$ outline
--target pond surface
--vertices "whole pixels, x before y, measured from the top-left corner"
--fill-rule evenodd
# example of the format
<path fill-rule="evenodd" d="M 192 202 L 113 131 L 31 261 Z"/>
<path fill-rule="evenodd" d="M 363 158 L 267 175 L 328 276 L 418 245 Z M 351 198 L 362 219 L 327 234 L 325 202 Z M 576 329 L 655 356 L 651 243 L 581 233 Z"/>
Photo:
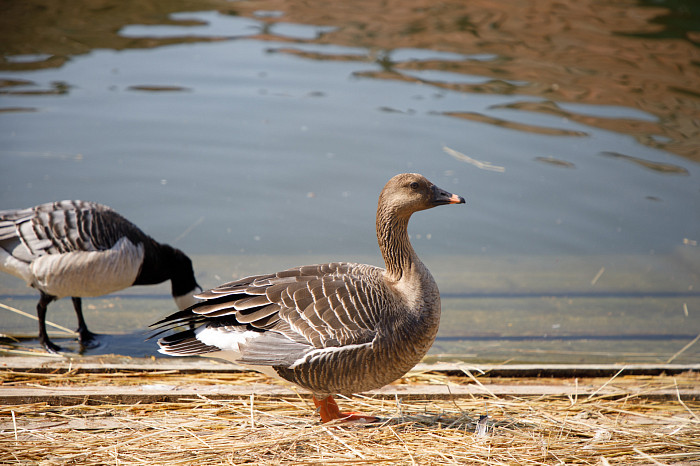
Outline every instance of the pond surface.
<path fill-rule="evenodd" d="M 182 249 L 192 257 L 200 284 L 209 288 L 236 277 L 309 263 L 346 259 L 382 265 L 373 228 L 377 197 L 384 183 L 397 172 L 421 172 L 440 187 L 466 197 L 467 206 L 448 206 L 415 215 L 409 228 L 414 246 L 435 276 L 443 294 L 443 322 L 431 358 L 475 361 L 699 362 L 700 343 L 679 352 L 700 333 L 700 93 L 700 20 L 694 2 L 628 2 L 617 6 L 585 1 L 570 6 L 541 1 L 529 6 L 514 2 L 405 2 L 389 12 L 373 2 L 360 8 L 339 3 L 313 8 L 302 2 L 251 2 L 173 1 L 168 10 L 153 2 L 105 2 L 101 10 L 63 5 L 47 10 L 32 9 L 33 2 L 19 2 L 7 12 L 21 27 L 1 28 L 0 99 L 0 209 L 20 208 L 62 199 L 94 200 L 111 206 L 157 239 Z M 99 351 L 136 355 L 152 355 L 154 344 L 139 337 L 146 325 L 175 309 L 166 286 L 132 288 L 110 298 L 89 300 L 85 316 L 94 331 L 112 335 Z M 0 275 L 0 301 L 33 314 L 37 294 L 6 274 Z M 33 336 L 36 323 L 2 308 L 1 333 Z M 69 299 L 51 305 L 48 319 L 71 328 L 76 326 Z"/>

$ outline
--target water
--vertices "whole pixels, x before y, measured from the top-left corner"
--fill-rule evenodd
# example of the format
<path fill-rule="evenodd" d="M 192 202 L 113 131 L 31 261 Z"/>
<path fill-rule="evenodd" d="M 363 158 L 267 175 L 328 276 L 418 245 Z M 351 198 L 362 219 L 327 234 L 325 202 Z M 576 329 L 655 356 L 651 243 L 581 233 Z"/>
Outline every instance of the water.
<path fill-rule="evenodd" d="M 109 204 L 157 239 L 180 247 L 193 258 L 199 282 L 207 288 L 239 276 L 319 261 L 348 260 L 381 264 L 374 233 L 375 202 L 383 184 L 396 173 L 413 170 L 467 199 L 467 205 L 443 207 L 415 215 L 409 228 L 415 248 L 433 272 L 443 293 L 444 320 L 433 357 L 476 360 L 637 361 L 664 362 L 700 332 L 700 171 L 696 117 L 700 99 L 690 91 L 697 70 L 688 64 L 699 59 L 697 48 L 680 39 L 625 37 L 607 9 L 595 13 L 597 21 L 609 28 L 586 37 L 588 46 L 567 44 L 580 33 L 531 29 L 513 11 L 500 18 L 512 28 L 498 35 L 484 23 L 475 27 L 482 42 L 428 29 L 390 35 L 400 19 L 373 22 L 371 12 L 361 17 L 376 32 L 359 34 L 345 13 L 329 11 L 326 20 L 313 24 L 316 12 L 306 10 L 268 11 L 235 2 L 216 11 L 175 12 L 163 16 L 160 24 L 144 25 L 145 15 L 128 10 L 119 28 L 79 50 L 55 51 L 74 42 L 49 41 L 55 29 L 38 27 L 31 37 L 32 54 L 21 49 L 27 40 L 3 41 L 5 60 L 0 72 L 0 209 L 22 207 L 60 199 L 87 199 Z M 173 308 L 165 285 L 124 291 L 116 313 L 98 311 L 112 300 L 101 300 L 85 313 L 96 332 L 132 335 Z M 37 295 L 11 276 L 0 275 L 2 301 L 31 313 Z M 34 323 L 3 311 L 2 332 L 33 334 Z M 51 306 L 48 318 L 75 326 L 69 299 Z M 112 353 L 149 354 L 117 338 L 107 345 Z M 445 151 L 445 147 L 503 170 L 485 170 Z M 674 360 L 696 362 L 700 353 L 693 346 Z M 652 23 L 651 9 L 633 8 L 649 22 L 635 25 L 642 30 Z M 652 68 L 656 62 L 684 63 L 689 66 Z M 592 17 L 570 10 L 565 21 L 578 14 L 581 25 Z M 458 14 L 447 11 L 435 15 L 444 22 Z M 92 12 L 85 22 L 100 23 L 100 12 Z M 609 60 L 615 54 L 636 60 Z M 224 13 L 235 7 L 239 16 Z"/>

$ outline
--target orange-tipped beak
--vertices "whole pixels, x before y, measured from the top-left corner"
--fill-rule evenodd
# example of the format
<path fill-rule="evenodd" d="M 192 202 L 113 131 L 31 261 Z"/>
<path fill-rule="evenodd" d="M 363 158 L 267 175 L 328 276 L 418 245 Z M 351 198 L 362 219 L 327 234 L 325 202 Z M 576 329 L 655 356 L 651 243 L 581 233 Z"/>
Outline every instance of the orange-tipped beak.
<path fill-rule="evenodd" d="M 448 201 L 449 204 L 458 204 L 465 203 L 465 199 L 462 197 L 456 194 L 452 194 Z"/>
<path fill-rule="evenodd" d="M 458 195 L 450 193 L 434 185 L 432 186 L 433 194 L 433 205 L 459 204 L 465 203 L 464 198 Z"/>

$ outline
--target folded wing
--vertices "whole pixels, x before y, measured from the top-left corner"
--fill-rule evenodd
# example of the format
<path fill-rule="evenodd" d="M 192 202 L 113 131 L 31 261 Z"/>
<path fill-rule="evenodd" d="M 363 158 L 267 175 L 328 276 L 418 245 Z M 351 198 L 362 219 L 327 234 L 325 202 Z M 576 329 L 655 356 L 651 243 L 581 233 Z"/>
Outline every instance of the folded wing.
<path fill-rule="evenodd" d="M 203 301 L 188 309 L 172 315 L 153 325 L 164 331 L 182 325 L 197 327 L 159 340 L 162 351 L 168 354 L 192 355 L 232 349 L 240 352 L 239 363 L 255 365 L 284 366 L 292 365 L 310 351 L 371 343 L 375 336 L 382 298 L 379 294 L 382 269 L 370 266 L 345 263 L 331 263 L 294 268 L 273 274 L 252 276 L 225 284 L 197 295 Z"/>

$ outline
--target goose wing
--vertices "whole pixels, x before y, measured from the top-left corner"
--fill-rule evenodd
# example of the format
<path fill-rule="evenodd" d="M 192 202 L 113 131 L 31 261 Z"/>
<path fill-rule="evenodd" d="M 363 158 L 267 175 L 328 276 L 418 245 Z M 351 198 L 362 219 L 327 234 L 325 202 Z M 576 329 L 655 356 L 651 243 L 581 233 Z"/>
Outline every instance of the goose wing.
<path fill-rule="evenodd" d="M 28 209 L 0 211 L 0 246 L 14 257 L 27 263 L 38 257 L 48 254 L 55 254 L 78 251 L 98 251 L 110 249 L 120 238 L 127 236 L 135 245 L 145 235 L 133 224 L 108 207 L 97 203 L 73 200 L 42 204 Z"/>
<path fill-rule="evenodd" d="M 253 276 L 225 284 L 197 295 L 203 301 L 186 310 L 174 314 L 155 324 L 162 331 L 184 324 L 204 325 L 199 328 L 217 329 L 221 332 L 242 335 L 245 331 L 256 337 L 237 341 L 242 363 L 272 365 L 288 365 L 306 352 L 317 349 L 369 344 L 376 335 L 382 307 L 382 269 L 370 266 L 345 263 L 331 263 L 294 268 L 273 274 Z M 178 344 L 190 354 L 200 354 L 220 350 L 212 342 L 197 338 L 198 332 L 188 331 L 159 340 L 161 347 Z"/>

